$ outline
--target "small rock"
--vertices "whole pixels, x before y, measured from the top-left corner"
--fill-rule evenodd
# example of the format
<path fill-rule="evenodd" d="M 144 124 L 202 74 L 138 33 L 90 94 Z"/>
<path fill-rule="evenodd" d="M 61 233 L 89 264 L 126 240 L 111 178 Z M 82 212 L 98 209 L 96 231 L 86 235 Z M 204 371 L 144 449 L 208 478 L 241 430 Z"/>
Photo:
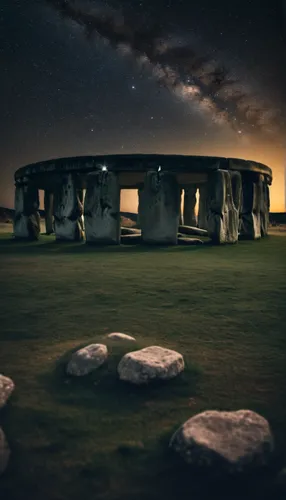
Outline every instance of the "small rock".
<path fill-rule="evenodd" d="M 202 240 L 195 238 L 182 237 L 178 237 L 178 244 L 181 245 L 201 245 L 205 243 Z"/>
<path fill-rule="evenodd" d="M 67 367 L 67 373 L 71 375 L 82 376 L 88 374 L 102 365 L 106 360 L 108 356 L 108 351 L 106 346 L 102 344 L 92 344 L 79 350 L 73 354 L 69 363 Z"/>
<path fill-rule="evenodd" d="M 175 351 L 157 346 L 151 346 L 140 350 L 128 353 L 122 358 L 118 366 L 119 379 L 139 385 L 148 383 L 154 379 L 167 380 L 176 377 L 184 368 L 184 360 L 182 355 Z"/>
<path fill-rule="evenodd" d="M 13 381 L 11 379 L 0 374 L 0 408 L 2 408 L 6 403 L 10 396 L 14 390 L 15 386 Z"/>
<path fill-rule="evenodd" d="M 113 332 L 115 333 L 108 334 L 107 337 L 113 340 L 119 340 L 135 341 L 135 338 L 126 334 L 121 333 L 117 332 Z"/>
<path fill-rule="evenodd" d="M 217 472 L 237 473 L 248 471 L 254 468 L 267 465 L 274 449 L 273 438 L 268 422 L 261 416 L 251 410 L 242 410 L 233 412 L 215 411 L 206 411 L 191 418 L 180 427 L 171 438 L 170 447 L 183 457 L 186 462 L 195 466 L 202 466 L 211 468 Z"/>
<path fill-rule="evenodd" d="M 0 476 L 4 472 L 8 464 L 10 456 L 10 450 L 4 433 L 2 429 L 0 427 Z"/>

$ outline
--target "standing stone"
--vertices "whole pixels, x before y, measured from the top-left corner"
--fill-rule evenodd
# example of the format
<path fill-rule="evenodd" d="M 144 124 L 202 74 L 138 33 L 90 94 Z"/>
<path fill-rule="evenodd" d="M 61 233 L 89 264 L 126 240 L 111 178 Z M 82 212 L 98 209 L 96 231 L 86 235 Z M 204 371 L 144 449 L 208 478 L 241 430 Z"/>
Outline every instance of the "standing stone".
<path fill-rule="evenodd" d="M 39 195 L 37 187 L 26 178 L 21 181 L 16 183 L 15 194 L 15 205 L 14 228 L 14 234 L 15 238 L 19 239 L 38 240 L 40 233 L 40 216 L 38 211 L 39 209 Z"/>
<path fill-rule="evenodd" d="M 142 231 L 142 241 L 149 244 L 177 244 L 177 236 L 179 224 L 180 212 L 180 190 L 175 176 L 169 173 L 152 171 L 147 173 L 145 178 L 144 189 L 139 192 L 139 207 L 140 223 Z"/>
<path fill-rule="evenodd" d="M 208 233 L 213 242 L 217 244 L 234 243 L 238 242 L 239 224 L 239 211 L 241 187 L 241 181 L 238 173 L 234 173 L 224 170 L 218 170 L 213 172 L 209 175 L 208 186 L 208 213 L 207 217 L 208 225 Z"/>
<path fill-rule="evenodd" d="M 53 233 L 54 232 L 53 221 L 53 204 L 54 194 L 49 191 L 45 190 L 44 197 L 44 202 L 45 218 L 46 234 L 49 235 Z"/>
<path fill-rule="evenodd" d="M 182 208 L 182 203 L 183 191 L 181 188 L 180 193 L 180 212 L 179 221 L 179 225 L 183 225 L 184 223 L 184 218 Z"/>
<path fill-rule="evenodd" d="M 61 241 L 81 241 L 83 238 L 83 226 L 82 219 L 83 207 L 80 198 L 80 193 L 76 186 L 75 180 L 71 173 L 62 178 L 62 182 L 56 191 L 54 198 L 54 221 L 56 240 Z"/>
<path fill-rule="evenodd" d="M 269 187 L 265 178 L 263 178 L 262 181 L 262 188 L 261 205 L 260 212 L 261 232 L 261 236 L 264 237 L 268 235 L 269 221 L 270 199 L 269 191 Z"/>
<path fill-rule="evenodd" d="M 201 184 L 199 187 L 199 201 L 198 222 L 198 227 L 202 229 L 206 229 L 208 228 L 207 217 L 207 202 L 208 188 L 207 184 Z"/>
<path fill-rule="evenodd" d="M 196 202 L 197 202 L 196 198 L 197 186 L 193 185 L 194 186 L 190 186 L 184 190 L 184 225 L 194 227 L 197 225 L 197 218 L 195 212 Z"/>
<path fill-rule="evenodd" d="M 113 172 L 102 171 L 88 175 L 87 182 L 87 187 L 84 206 L 84 220 L 86 236 L 86 242 L 92 244 L 120 244 L 120 188 L 117 176 Z"/>
<path fill-rule="evenodd" d="M 253 240 L 261 238 L 261 216 L 262 190 L 262 185 L 261 176 L 255 173 L 249 172 L 242 173 L 242 186 L 243 200 L 241 213 L 240 236 L 243 239 L 248 239 Z"/>

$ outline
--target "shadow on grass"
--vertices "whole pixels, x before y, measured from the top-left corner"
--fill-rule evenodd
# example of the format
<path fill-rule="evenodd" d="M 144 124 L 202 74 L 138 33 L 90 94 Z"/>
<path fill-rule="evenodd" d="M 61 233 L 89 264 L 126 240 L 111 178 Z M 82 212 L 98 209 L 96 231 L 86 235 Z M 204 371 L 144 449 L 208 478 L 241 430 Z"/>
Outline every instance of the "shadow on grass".
<path fill-rule="evenodd" d="M 185 371 L 175 379 L 167 381 L 157 381 L 145 386 L 138 387 L 132 384 L 120 381 L 117 372 L 118 363 L 125 353 L 136 350 L 143 347 L 133 343 L 122 345 L 106 342 L 109 352 L 108 361 L 98 369 L 88 375 L 81 377 L 74 377 L 66 374 L 66 366 L 73 352 L 87 345 L 86 342 L 65 353 L 57 362 L 52 372 L 42 374 L 38 377 L 53 397 L 63 405 L 73 405 L 90 408 L 100 407 L 109 412 L 119 412 L 120 416 L 130 414 L 137 410 L 148 401 L 148 403 L 159 401 L 171 402 L 173 398 L 194 397 L 197 391 L 197 383 L 202 371 L 198 367 L 186 364 Z"/>
<path fill-rule="evenodd" d="M 45 239 L 41 239 L 37 241 L 29 241 L 25 242 L 11 238 L 0 238 L 0 253 L 39 254 L 47 254 L 54 255 L 54 253 L 75 254 L 88 254 L 103 253 L 107 254 L 120 253 L 135 253 L 166 252 L 173 252 L 179 249 L 179 251 L 190 251 L 192 252 L 202 250 L 202 247 L 209 247 L 213 246 L 210 241 L 205 241 L 204 245 L 194 246 L 187 246 L 173 245 L 175 246 L 161 245 L 128 244 L 124 245 L 89 245 L 84 242 L 60 242 L 53 240 L 45 241 L 50 237 L 44 237 Z"/>

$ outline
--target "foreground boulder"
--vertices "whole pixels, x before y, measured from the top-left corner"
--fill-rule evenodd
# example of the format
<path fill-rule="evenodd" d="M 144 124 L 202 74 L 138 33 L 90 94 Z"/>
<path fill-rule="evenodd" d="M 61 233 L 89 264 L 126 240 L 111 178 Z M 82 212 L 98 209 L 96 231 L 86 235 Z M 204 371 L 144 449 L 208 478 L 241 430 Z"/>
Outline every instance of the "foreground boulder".
<path fill-rule="evenodd" d="M 135 338 L 126 334 L 117 332 L 113 332 L 115 333 L 108 334 L 107 337 L 112 340 L 119 341 L 123 340 L 130 341 L 135 341 Z"/>
<path fill-rule="evenodd" d="M 201 240 L 197 238 L 193 238 L 181 236 L 178 236 L 178 244 L 181 245 L 201 245 L 205 243 Z"/>
<path fill-rule="evenodd" d="M 274 447 L 272 434 L 268 422 L 263 417 L 250 410 L 241 410 L 232 412 L 214 411 L 206 411 L 191 418 L 180 427 L 171 438 L 170 447 L 181 455 L 188 464 L 211 468 L 213 472 L 224 472 L 231 473 L 247 472 L 257 467 L 267 465 Z"/>
<path fill-rule="evenodd" d="M 0 409 L 5 405 L 10 396 L 14 390 L 15 386 L 13 381 L 11 379 L 0 374 Z"/>
<path fill-rule="evenodd" d="M 8 464 L 9 459 L 10 455 L 10 450 L 4 433 L 2 429 L 0 427 L 0 475 L 4 472 Z"/>
<path fill-rule="evenodd" d="M 108 351 L 106 346 L 102 344 L 92 344 L 79 350 L 73 354 L 71 359 L 67 367 L 67 373 L 71 375 L 80 376 L 86 375 L 93 371 L 102 365 L 106 360 L 108 356 Z"/>
<path fill-rule="evenodd" d="M 119 379 L 139 385 L 146 384 L 155 379 L 166 380 L 176 377 L 184 368 L 184 360 L 181 354 L 175 351 L 157 346 L 151 346 L 140 350 L 128 353 L 122 358 L 118 366 Z"/>

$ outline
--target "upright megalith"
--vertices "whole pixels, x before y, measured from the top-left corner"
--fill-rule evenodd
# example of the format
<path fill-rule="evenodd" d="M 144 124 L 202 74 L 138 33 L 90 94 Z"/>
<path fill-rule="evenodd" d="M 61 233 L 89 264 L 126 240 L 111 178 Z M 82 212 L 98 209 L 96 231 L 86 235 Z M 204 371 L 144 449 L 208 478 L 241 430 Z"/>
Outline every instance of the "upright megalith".
<path fill-rule="evenodd" d="M 184 225 L 194 227 L 197 225 L 197 219 L 195 211 L 196 204 L 197 202 L 196 198 L 197 186 L 195 185 L 191 185 L 193 186 L 188 186 L 184 191 L 184 208 L 183 215 Z"/>
<path fill-rule="evenodd" d="M 20 239 L 37 240 L 40 234 L 40 216 L 38 211 L 39 209 L 39 195 L 37 186 L 26 177 L 15 183 L 15 205 L 14 228 L 14 234 L 15 238 Z"/>
<path fill-rule="evenodd" d="M 268 235 L 269 221 L 270 200 L 269 187 L 267 183 L 267 181 L 263 175 L 262 178 L 262 194 L 261 199 L 260 214 L 261 236 L 263 237 Z"/>
<path fill-rule="evenodd" d="M 199 228 L 207 230 L 208 228 L 207 217 L 207 213 L 208 209 L 207 204 L 208 188 L 207 183 L 206 183 L 199 185 L 199 200 L 198 221 L 198 226 Z"/>
<path fill-rule="evenodd" d="M 235 243 L 238 241 L 239 227 L 239 212 L 241 185 L 239 174 L 234 173 L 224 170 L 216 170 L 209 175 L 208 184 L 208 189 L 207 202 L 208 208 L 207 217 L 208 233 L 213 242 L 217 244 Z"/>
<path fill-rule="evenodd" d="M 47 190 L 45 190 L 44 195 L 44 200 L 45 220 L 46 234 L 48 235 L 53 233 L 54 232 L 53 219 L 53 207 L 54 197 L 53 193 Z"/>
<path fill-rule="evenodd" d="M 83 238 L 83 221 L 82 217 L 83 211 L 83 206 L 81 200 L 81 191 L 77 186 L 75 177 L 72 174 L 62 175 L 61 182 L 57 187 L 54 198 L 54 223 L 56 239 L 58 241 L 81 241 Z"/>
<path fill-rule="evenodd" d="M 84 222 L 85 226 L 86 242 L 92 244 L 120 244 L 120 187 L 117 175 L 112 172 L 106 171 L 100 171 L 87 175 L 88 179 L 84 205 Z"/>
<path fill-rule="evenodd" d="M 176 244 L 180 215 L 180 190 L 175 175 L 167 172 L 155 171 L 148 171 L 145 177 L 144 188 L 139 193 L 139 210 L 140 224 L 142 231 L 142 242 L 150 244 Z"/>
<path fill-rule="evenodd" d="M 261 209 L 263 189 L 262 184 L 261 176 L 253 172 L 244 172 L 242 175 L 242 194 L 243 200 L 241 212 L 240 231 L 240 238 L 254 240 L 261 238 Z"/>

